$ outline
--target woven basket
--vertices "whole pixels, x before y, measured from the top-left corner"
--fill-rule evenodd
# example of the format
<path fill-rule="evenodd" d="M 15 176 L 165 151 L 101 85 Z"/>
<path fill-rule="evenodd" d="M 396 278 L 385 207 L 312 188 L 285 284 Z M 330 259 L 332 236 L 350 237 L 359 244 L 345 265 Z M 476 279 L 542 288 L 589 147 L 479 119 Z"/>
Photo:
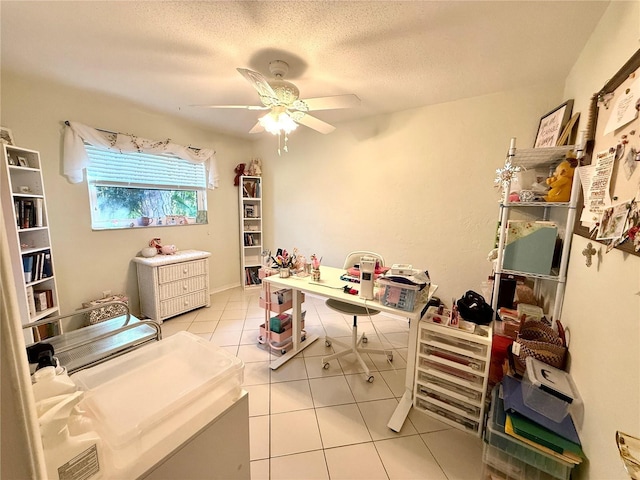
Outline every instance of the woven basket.
<path fill-rule="evenodd" d="M 119 304 L 113 305 L 106 305 L 91 311 L 86 314 L 86 320 L 89 325 L 93 325 L 107 320 L 116 317 L 127 314 L 128 310 L 126 306 Z M 83 303 L 83 308 L 98 307 L 107 303 L 117 301 L 122 302 L 128 305 L 128 297 L 123 294 L 117 294 L 112 296 Z"/>
<path fill-rule="evenodd" d="M 567 349 L 565 339 L 564 330 L 560 322 L 556 321 L 558 328 L 558 332 L 549 326 L 542 322 L 537 320 L 526 320 L 522 322 L 516 341 L 520 346 L 519 355 L 513 355 L 514 364 L 516 372 L 520 375 L 524 373 L 526 366 L 526 358 L 530 356 L 549 365 L 563 370 L 565 366 Z"/>

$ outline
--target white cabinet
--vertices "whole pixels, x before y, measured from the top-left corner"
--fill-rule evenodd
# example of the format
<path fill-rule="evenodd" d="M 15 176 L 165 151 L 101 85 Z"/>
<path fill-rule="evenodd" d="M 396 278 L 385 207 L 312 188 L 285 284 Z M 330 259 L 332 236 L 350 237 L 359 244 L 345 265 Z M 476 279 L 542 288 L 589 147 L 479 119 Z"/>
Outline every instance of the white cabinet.
<path fill-rule="evenodd" d="M 172 255 L 158 255 L 150 258 L 136 257 L 132 260 L 137 264 L 138 285 L 140 300 L 140 308 L 142 316 L 152 319 L 159 323 L 166 319 L 203 306 L 210 306 L 209 285 L 209 252 L 193 250 L 184 250 Z"/>
<path fill-rule="evenodd" d="M 262 265 L 262 259 L 261 255 L 263 247 L 262 214 L 262 178 L 257 176 L 240 176 L 239 185 L 240 242 L 241 280 L 244 288 L 255 287 L 261 284 L 258 271 Z"/>
<path fill-rule="evenodd" d="M 432 322 L 430 313 L 437 307 L 430 307 L 426 315 L 419 323 L 418 345 L 416 355 L 414 406 L 417 410 L 432 416 L 445 423 L 477 435 L 481 435 L 484 418 L 486 393 L 490 363 L 492 331 L 490 327 L 478 326 L 474 333 Z"/>
<path fill-rule="evenodd" d="M 562 307 L 570 247 L 580 186 L 579 175 L 574 173 L 570 202 L 546 202 L 542 201 L 524 202 L 509 202 L 510 183 L 504 190 L 504 197 L 501 201 L 496 264 L 492 307 L 497 311 L 501 277 L 508 275 L 526 277 L 534 283 L 534 294 L 540 303 L 546 303 L 543 307 L 549 307 L 547 313 L 555 320 L 559 320 Z M 519 270 L 506 269 L 505 248 L 507 242 L 509 222 L 513 220 L 523 220 L 531 222 L 550 222 L 556 226 L 561 246 L 555 253 L 553 244 L 549 253 L 556 256 L 557 260 L 550 271 L 536 272 L 534 268 Z M 581 146 L 569 146 L 545 148 L 515 149 L 515 137 L 511 142 L 506 162 L 521 167 L 522 171 L 537 171 L 543 173 L 545 177 L 552 173 L 557 165 L 566 158 L 567 153 L 574 150 L 578 159 L 582 157 Z M 528 246 L 519 252 L 522 257 L 529 255 L 533 257 L 544 252 Z"/>
<path fill-rule="evenodd" d="M 59 306 L 50 234 L 40 156 L 39 152 L 5 144 L 2 149 L 3 159 L 1 184 L 2 212 L 10 250 L 10 259 L 18 300 L 19 312 L 22 324 L 33 322 L 59 313 Z M 29 343 L 61 332 L 56 331 L 54 324 L 25 331 L 25 343 Z"/>

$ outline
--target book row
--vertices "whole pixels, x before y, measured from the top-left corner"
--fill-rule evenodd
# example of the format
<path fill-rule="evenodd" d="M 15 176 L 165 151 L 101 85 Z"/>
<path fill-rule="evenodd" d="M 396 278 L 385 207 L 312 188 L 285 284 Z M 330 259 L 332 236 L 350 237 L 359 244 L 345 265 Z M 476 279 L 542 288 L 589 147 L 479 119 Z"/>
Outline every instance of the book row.
<path fill-rule="evenodd" d="M 39 198 L 33 199 L 15 199 L 14 204 L 17 227 L 20 229 L 24 229 L 44 226 L 43 219 L 44 212 L 43 199 Z"/>
<path fill-rule="evenodd" d="M 31 254 L 23 255 L 22 259 L 23 263 L 23 268 L 25 283 L 29 283 L 41 280 L 52 276 L 53 274 L 51 255 L 49 249 L 44 251 Z"/>
<path fill-rule="evenodd" d="M 27 297 L 30 316 L 34 316 L 38 313 L 54 307 L 53 292 L 51 289 L 45 289 L 41 290 L 35 289 L 30 285 L 27 289 Z"/>

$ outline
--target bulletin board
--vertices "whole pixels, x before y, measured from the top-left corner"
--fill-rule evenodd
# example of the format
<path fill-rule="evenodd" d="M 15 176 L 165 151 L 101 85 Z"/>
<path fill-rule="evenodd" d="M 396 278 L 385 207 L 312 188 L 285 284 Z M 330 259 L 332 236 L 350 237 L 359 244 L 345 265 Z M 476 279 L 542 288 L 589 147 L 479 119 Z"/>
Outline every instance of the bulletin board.
<path fill-rule="evenodd" d="M 638 50 L 612 78 L 592 97 L 586 135 L 586 153 L 581 166 L 575 173 L 580 175 L 582 187 L 574 231 L 578 234 L 606 245 L 607 251 L 616 248 L 640 257 L 640 50 Z"/>

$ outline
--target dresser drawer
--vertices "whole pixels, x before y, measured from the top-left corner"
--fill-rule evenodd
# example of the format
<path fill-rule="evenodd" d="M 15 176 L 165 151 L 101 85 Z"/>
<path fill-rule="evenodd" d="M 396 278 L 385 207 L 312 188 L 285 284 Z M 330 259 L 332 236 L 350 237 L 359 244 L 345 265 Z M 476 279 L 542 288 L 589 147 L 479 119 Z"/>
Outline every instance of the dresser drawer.
<path fill-rule="evenodd" d="M 183 279 L 207 274 L 206 269 L 207 262 L 206 258 L 201 260 L 198 260 L 163 266 L 158 268 L 158 280 L 160 284 L 172 282 Z"/>
<path fill-rule="evenodd" d="M 164 283 L 159 285 L 160 300 L 164 300 L 202 290 L 206 288 L 206 276 L 203 275 L 169 283 Z"/>
<path fill-rule="evenodd" d="M 160 317 L 163 318 L 173 316 L 207 304 L 208 291 L 203 290 L 189 294 L 166 300 L 160 301 Z"/>

